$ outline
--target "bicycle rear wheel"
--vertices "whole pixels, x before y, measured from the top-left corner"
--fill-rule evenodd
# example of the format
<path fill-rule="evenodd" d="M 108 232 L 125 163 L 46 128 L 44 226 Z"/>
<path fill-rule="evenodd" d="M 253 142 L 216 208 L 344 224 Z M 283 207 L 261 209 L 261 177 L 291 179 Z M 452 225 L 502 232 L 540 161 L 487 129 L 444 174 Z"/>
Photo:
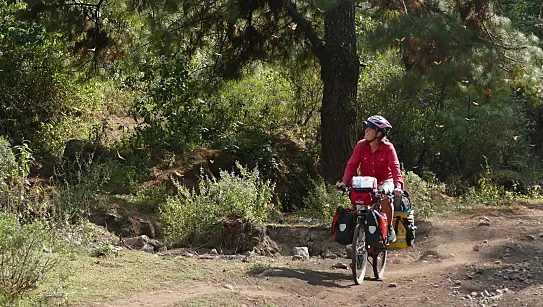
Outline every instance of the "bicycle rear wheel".
<path fill-rule="evenodd" d="M 365 238 L 365 234 L 364 229 L 361 224 L 357 224 L 355 228 L 353 239 L 352 248 L 352 263 L 351 267 L 355 284 L 359 285 L 363 280 L 365 276 L 368 259 L 368 255 L 366 247 Z"/>
<path fill-rule="evenodd" d="M 376 248 L 372 256 L 372 264 L 374 273 L 374 277 L 376 280 L 380 280 L 384 275 L 386 265 L 387 255 L 387 249 L 386 247 L 382 249 L 380 248 Z"/>

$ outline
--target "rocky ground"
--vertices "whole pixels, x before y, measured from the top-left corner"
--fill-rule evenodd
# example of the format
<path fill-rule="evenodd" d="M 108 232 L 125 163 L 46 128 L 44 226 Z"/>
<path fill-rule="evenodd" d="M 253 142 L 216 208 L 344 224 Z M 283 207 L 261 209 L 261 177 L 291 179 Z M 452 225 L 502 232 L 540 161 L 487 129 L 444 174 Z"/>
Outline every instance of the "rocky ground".
<path fill-rule="evenodd" d="M 468 214 L 455 214 L 439 215 L 426 222 L 420 223 L 416 246 L 390 252 L 384 279 L 379 281 L 371 280 L 371 269 L 367 271 L 370 276 L 360 285 L 354 285 L 349 268 L 350 260 L 345 258 L 344 248 L 331 241 L 326 228 L 299 227 L 295 228 L 276 227 L 268 230 L 269 237 L 281 247 L 281 254 L 274 257 L 265 257 L 253 255 L 223 256 L 212 253 L 200 255 L 186 251 L 167 251 L 158 257 L 182 257 L 205 263 L 209 270 L 201 273 L 206 277 L 164 289 L 128 293 L 123 298 L 102 300 L 83 306 L 328 306 L 453 306 L 543 306 L 543 203 L 521 205 L 510 211 L 491 211 Z M 292 247 L 308 247 L 310 258 L 292 257 Z M 222 268 L 218 274 L 216 268 Z"/>

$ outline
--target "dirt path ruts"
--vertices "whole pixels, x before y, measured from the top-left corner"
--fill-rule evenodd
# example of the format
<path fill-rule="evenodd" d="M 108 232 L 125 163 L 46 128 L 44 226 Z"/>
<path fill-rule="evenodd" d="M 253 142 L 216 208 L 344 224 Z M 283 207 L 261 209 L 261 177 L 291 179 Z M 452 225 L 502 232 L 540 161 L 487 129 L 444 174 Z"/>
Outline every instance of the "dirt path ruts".
<path fill-rule="evenodd" d="M 229 279 L 214 275 L 204 282 L 196 282 L 161 291 L 141 292 L 125 298 L 87 306 L 241 306 L 417 306 L 543 306 L 543 212 L 540 205 L 525 206 L 515 213 L 456 215 L 443 215 L 434 217 L 424 236 L 417 238 L 417 245 L 407 249 L 390 251 L 384 280 L 380 281 L 366 280 L 358 287 L 352 282 L 350 270 L 332 268 L 338 261 L 349 265 L 350 259 L 323 259 L 314 256 L 308 260 L 295 262 L 289 257 L 279 257 L 269 264 L 269 268 L 254 276 L 240 276 Z M 490 226 L 484 226 L 483 221 L 490 221 Z"/>

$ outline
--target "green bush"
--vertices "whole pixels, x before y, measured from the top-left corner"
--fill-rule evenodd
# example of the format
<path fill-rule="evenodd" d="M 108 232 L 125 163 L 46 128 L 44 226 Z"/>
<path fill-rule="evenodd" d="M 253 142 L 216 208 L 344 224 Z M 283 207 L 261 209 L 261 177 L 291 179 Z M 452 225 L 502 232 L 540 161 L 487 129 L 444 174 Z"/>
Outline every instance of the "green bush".
<path fill-rule="evenodd" d="M 504 187 L 496 185 L 490 178 L 491 173 L 487 172 L 485 176 L 481 177 L 478 181 L 478 186 L 470 187 L 467 193 L 459 197 L 458 197 L 456 205 L 458 208 L 465 209 L 470 209 L 484 207 L 501 207 L 510 205 L 518 199 L 519 199 L 519 193 L 514 191 L 506 191 Z"/>
<path fill-rule="evenodd" d="M 220 171 L 220 179 L 204 176 L 199 183 L 199 191 L 192 190 L 177 184 L 178 192 L 176 196 L 168 198 L 160 213 L 161 217 L 166 224 L 165 235 L 171 244 L 181 244 L 190 243 L 196 233 L 211 231 L 224 218 L 232 219 L 239 218 L 251 221 L 255 223 L 262 223 L 268 216 L 272 209 L 271 202 L 274 190 L 275 184 L 269 181 L 262 181 L 257 167 L 250 171 L 236 163 L 237 170 L 232 172 Z"/>
<path fill-rule="evenodd" d="M 6 180 L 12 177 L 17 172 L 18 166 L 13 152 L 10 145 L 7 141 L 0 137 L 0 185 Z"/>
<path fill-rule="evenodd" d="M 39 222 L 23 225 L 18 222 L 15 216 L 4 213 L 0 213 L 0 276 L 0 301 L 7 302 L 12 302 L 22 298 L 30 291 L 36 288 L 45 276 L 57 263 L 54 257 L 43 252 L 45 248 L 51 248 L 55 247 L 55 238 L 53 233 L 43 224 Z"/>
<path fill-rule="evenodd" d="M 322 179 L 318 181 L 314 181 L 314 187 L 312 192 L 303 199 L 304 206 L 303 215 L 318 219 L 322 219 L 324 223 L 329 223 L 335 213 L 338 206 L 351 207 L 351 204 L 348 196 L 338 192 L 335 186 L 327 184 Z"/>
<path fill-rule="evenodd" d="M 443 200 L 437 197 L 438 195 L 442 195 L 442 191 L 444 190 L 444 186 L 434 182 L 428 182 L 413 172 L 409 171 L 404 173 L 405 188 L 409 195 L 417 218 L 426 218 L 433 214 L 437 209 L 439 207 L 443 205 Z"/>

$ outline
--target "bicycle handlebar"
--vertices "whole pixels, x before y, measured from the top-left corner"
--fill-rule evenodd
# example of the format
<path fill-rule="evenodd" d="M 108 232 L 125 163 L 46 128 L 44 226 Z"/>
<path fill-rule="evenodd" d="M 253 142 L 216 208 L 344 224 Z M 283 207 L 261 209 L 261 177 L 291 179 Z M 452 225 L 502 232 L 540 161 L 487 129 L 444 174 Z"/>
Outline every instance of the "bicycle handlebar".
<path fill-rule="evenodd" d="M 352 189 L 353 188 L 345 185 L 336 185 L 336 189 L 343 192 L 343 194 L 351 191 Z M 392 191 L 386 192 L 383 190 L 377 190 L 377 194 L 381 195 L 385 195 L 390 198 L 393 198 L 394 194 L 394 192 Z"/>

